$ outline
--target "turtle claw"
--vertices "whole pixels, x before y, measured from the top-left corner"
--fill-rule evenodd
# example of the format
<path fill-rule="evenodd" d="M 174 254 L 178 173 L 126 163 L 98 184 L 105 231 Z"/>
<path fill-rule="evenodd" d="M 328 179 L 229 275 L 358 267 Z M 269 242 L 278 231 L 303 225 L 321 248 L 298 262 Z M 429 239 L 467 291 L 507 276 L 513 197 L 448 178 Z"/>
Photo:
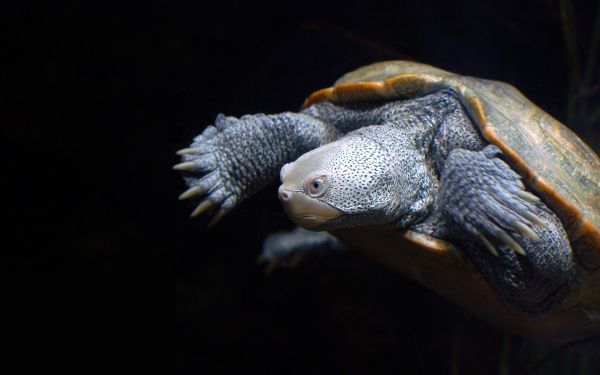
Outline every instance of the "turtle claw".
<path fill-rule="evenodd" d="M 516 195 L 520 198 L 531 203 L 536 203 L 540 201 L 540 198 L 539 198 L 533 194 L 530 193 L 524 190 L 519 190 L 514 194 Z"/>
<path fill-rule="evenodd" d="M 196 148 L 186 148 L 179 150 L 175 153 L 180 156 L 189 155 L 196 155 L 200 153 L 200 150 Z"/>
<path fill-rule="evenodd" d="M 538 216 L 534 214 L 529 211 L 524 211 L 526 212 L 520 212 L 519 214 L 521 215 L 530 222 L 542 228 L 547 228 L 547 226 L 545 222 Z"/>
<path fill-rule="evenodd" d="M 215 204 L 211 201 L 207 199 L 200 203 L 193 211 L 190 216 L 192 218 L 196 217 L 200 215 L 209 209 Z"/>
<path fill-rule="evenodd" d="M 526 257 L 526 253 L 523 248 L 519 245 L 515 239 L 503 230 L 499 230 L 497 237 L 502 243 L 510 248 L 514 251 Z"/>
<path fill-rule="evenodd" d="M 197 185 L 190 188 L 183 193 L 178 197 L 179 200 L 183 200 L 192 198 L 198 196 L 200 196 L 206 192 L 206 189 L 199 185 Z"/>
<path fill-rule="evenodd" d="M 540 239 L 538 235 L 530 228 L 526 225 L 520 221 L 517 220 L 512 223 L 512 227 L 523 236 L 531 238 L 536 241 Z"/>
<path fill-rule="evenodd" d="M 175 165 L 173 168 L 175 170 L 189 172 L 195 171 L 196 169 L 196 165 L 194 162 L 186 161 Z"/>
<path fill-rule="evenodd" d="M 481 235 L 479 237 L 482 243 L 483 243 L 487 250 L 495 256 L 498 257 L 499 255 L 497 250 L 494 246 L 485 236 Z"/>
<path fill-rule="evenodd" d="M 217 224 L 222 218 L 228 214 L 230 210 L 223 208 L 221 208 L 211 219 L 207 225 L 209 228 Z"/>

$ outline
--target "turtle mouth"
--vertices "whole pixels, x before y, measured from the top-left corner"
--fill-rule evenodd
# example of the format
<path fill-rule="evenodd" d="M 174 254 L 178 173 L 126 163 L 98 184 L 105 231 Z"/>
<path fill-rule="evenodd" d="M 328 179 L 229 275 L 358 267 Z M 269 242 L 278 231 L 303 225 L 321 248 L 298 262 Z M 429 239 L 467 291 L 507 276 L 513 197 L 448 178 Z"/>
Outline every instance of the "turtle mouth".
<path fill-rule="evenodd" d="M 317 220 L 317 218 L 311 215 L 295 215 L 290 217 L 291 219 L 300 220 Z"/>
<path fill-rule="evenodd" d="M 286 215 L 296 224 L 306 229 L 313 229 L 342 215 L 344 213 L 326 203 L 310 197 L 305 194 L 301 189 L 295 188 L 284 184 L 279 189 L 279 198 L 282 203 Z"/>
<path fill-rule="evenodd" d="M 296 224 L 306 229 L 314 229 L 331 220 L 331 218 L 321 217 L 310 215 L 294 215 L 288 214 L 288 217 Z"/>

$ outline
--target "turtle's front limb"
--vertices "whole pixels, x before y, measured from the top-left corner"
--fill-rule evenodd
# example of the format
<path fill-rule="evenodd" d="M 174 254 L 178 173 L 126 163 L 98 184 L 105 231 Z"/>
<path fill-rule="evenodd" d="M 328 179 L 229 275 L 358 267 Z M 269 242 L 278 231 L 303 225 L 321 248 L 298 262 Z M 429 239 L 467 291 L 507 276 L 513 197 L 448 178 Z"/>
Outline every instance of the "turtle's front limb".
<path fill-rule="evenodd" d="M 447 159 L 440 177 L 439 206 L 449 228 L 449 236 L 467 250 L 469 256 L 479 270 L 496 289 L 505 302 L 523 311 L 534 314 L 543 313 L 560 301 L 575 273 L 570 244 L 561 222 L 551 210 L 533 194 L 527 192 L 518 174 L 499 158 L 500 150 L 494 146 L 488 146 L 479 152 L 457 149 L 452 151 Z"/>
<path fill-rule="evenodd" d="M 258 114 L 245 116 L 238 118 L 221 115 L 217 116 L 214 126 L 207 127 L 201 135 L 197 136 L 189 147 L 178 152 L 182 157 L 182 162 L 173 168 L 182 171 L 189 189 L 181 195 L 179 199 L 204 198 L 191 215 L 196 216 L 210 210 L 214 215 L 209 225 L 215 223 L 239 204 L 277 178 L 280 169 L 284 164 L 297 158 L 308 151 L 337 139 L 341 135 L 334 127 L 313 117 L 303 114 L 287 112 L 282 114 L 270 115 Z"/>
<path fill-rule="evenodd" d="M 260 261 L 267 264 L 266 273 L 271 273 L 276 266 L 287 267 L 294 267 L 306 256 L 312 254 L 319 254 L 331 251 L 345 251 L 349 249 L 335 237 L 327 232 L 319 232 L 309 231 L 301 227 L 297 227 L 290 231 L 273 233 L 268 235 L 264 241 L 262 251 L 259 257 Z"/>

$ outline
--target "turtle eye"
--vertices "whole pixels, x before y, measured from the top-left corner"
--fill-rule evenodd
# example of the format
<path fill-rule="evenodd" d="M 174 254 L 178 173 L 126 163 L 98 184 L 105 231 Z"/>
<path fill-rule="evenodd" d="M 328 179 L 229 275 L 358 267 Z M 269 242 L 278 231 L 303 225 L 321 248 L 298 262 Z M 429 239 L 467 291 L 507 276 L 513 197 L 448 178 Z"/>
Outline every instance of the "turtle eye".
<path fill-rule="evenodd" d="M 319 197 L 323 195 L 325 191 L 326 180 L 325 176 L 320 176 L 308 181 L 307 190 L 310 196 L 315 197 Z"/>

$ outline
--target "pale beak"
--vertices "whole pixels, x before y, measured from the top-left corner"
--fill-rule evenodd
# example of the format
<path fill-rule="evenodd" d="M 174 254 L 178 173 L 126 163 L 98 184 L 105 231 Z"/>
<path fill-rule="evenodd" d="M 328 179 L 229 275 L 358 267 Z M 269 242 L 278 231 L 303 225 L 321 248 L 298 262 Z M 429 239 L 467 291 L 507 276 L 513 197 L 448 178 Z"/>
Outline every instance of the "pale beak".
<path fill-rule="evenodd" d="M 343 212 L 325 203 L 310 197 L 305 194 L 303 190 L 284 184 L 278 188 L 278 199 L 282 202 L 285 213 L 294 223 L 306 229 L 311 229 L 338 217 L 342 215 Z"/>

